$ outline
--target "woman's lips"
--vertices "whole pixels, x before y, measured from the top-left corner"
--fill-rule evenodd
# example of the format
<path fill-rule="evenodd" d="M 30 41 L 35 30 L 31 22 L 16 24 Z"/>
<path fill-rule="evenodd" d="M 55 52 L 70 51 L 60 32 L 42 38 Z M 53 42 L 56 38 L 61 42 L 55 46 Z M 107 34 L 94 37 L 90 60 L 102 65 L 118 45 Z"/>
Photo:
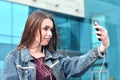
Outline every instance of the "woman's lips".
<path fill-rule="evenodd" d="M 45 39 L 48 43 L 50 40 L 50 38 L 45 38 Z"/>

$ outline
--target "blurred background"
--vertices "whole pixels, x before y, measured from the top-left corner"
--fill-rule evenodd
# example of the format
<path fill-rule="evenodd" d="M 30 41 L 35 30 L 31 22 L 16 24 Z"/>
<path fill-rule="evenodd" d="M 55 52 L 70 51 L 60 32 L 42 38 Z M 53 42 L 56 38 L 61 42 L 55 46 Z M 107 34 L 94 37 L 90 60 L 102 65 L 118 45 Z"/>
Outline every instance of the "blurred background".
<path fill-rule="evenodd" d="M 53 16 L 54 20 L 57 27 L 57 31 L 60 39 L 59 44 L 57 47 L 58 51 L 60 51 L 63 55 L 76 56 L 85 54 L 91 49 L 99 45 L 100 43 L 101 42 L 96 39 L 94 32 L 93 23 L 94 20 L 97 20 L 101 26 L 107 29 L 109 34 L 111 44 L 107 51 L 107 56 L 105 62 L 105 63 L 101 72 L 101 80 L 120 80 L 120 29 L 120 1 L 118 0 L 67 0 L 0 0 L 0 80 L 2 79 L 1 73 L 2 71 L 4 58 L 12 49 L 16 48 L 20 41 L 21 37 L 25 24 L 27 18 L 30 13 L 34 11 L 40 9 L 38 10 L 49 12 L 54 15 Z M 67 79 L 70 80 L 98 80 L 98 74 L 103 62 L 103 59 L 96 61 L 96 63 L 81 77 Z"/>

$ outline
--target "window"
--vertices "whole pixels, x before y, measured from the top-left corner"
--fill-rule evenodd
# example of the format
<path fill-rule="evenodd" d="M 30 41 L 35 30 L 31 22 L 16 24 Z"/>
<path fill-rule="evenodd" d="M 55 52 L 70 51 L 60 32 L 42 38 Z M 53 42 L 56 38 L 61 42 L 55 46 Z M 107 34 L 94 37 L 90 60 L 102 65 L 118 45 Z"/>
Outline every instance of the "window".
<path fill-rule="evenodd" d="M 92 69 L 91 74 L 91 80 L 109 80 L 109 73 L 107 67 L 108 69 L 108 64 L 106 63 L 104 63 L 104 66 L 101 62 L 101 65 L 99 62 L 98 64 L 94 64 L 91 69 Z M 104 67 L 102 69 L 100 73 L 100 70 L 102 66 Z"/>

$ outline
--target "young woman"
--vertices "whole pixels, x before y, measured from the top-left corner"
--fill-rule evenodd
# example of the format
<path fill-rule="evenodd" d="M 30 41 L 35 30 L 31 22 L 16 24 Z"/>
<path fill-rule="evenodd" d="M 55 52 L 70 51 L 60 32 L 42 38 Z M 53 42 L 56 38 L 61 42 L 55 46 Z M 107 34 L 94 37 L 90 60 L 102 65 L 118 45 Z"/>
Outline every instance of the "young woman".
<path fill-rule="evenodd" d="M 107 31 L 100 26 L 99 24 L 95 23 L 96 24 L 95 28 L 99 29 L 99 31 L 96 31 L 97 37 L 97 38 L 101 39 L 101 45 L 89 51 L 88 52 L 88 53 L 82 56 L 75 57 L 69 58 L 71 57 L 65 57 L 56 52 L 57 41 L 58 39 L 57 37 L 55 24 L 53 18 L 48 14 L 43 12 L 37 11 L 35 11 L 28 17 L 23 34 L 20 43 L 16 49 L 12 51 L 6 56 L 4 64 L 3 75 L 3 80 L 64 80 L 67 78 L 71 77 L 75 77 L 82 76 L 90 67 L 96 60 L 101 58 L 105 56 L 105 51 L 109 46 L 109 39 Z"/>

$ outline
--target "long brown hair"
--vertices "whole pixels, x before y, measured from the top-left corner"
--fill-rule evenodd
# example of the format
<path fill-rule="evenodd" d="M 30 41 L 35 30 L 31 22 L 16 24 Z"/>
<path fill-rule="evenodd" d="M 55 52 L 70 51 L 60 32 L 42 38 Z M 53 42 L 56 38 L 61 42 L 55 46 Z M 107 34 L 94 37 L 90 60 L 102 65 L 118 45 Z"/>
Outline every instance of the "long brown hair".
<path fill-rule="evenodd" d="M 44 46 L 46 48 L 50 51 L 56 51 L 56 49 L 58 38 L 57 36 L 55 24 L 53 19 L 50 14 L 46 13 L 47 12 L 36 11 L 31 14 L 29 16 L 26 22 L 26 23 L 23 33 L 20 43 L 17 48 L 18 49 L 22 48 L 23 47 L 30 47 L 35 39 L 35 35 L 37 31 L 38 30 L 39 30 L 40 36 L 41 38 L 41 24 L 44 19 L 48 18 L 52 20 L 53 24 L 52 37 L 48 45 Z M 41 40 L 40 41 L 41 43 Z"/>

